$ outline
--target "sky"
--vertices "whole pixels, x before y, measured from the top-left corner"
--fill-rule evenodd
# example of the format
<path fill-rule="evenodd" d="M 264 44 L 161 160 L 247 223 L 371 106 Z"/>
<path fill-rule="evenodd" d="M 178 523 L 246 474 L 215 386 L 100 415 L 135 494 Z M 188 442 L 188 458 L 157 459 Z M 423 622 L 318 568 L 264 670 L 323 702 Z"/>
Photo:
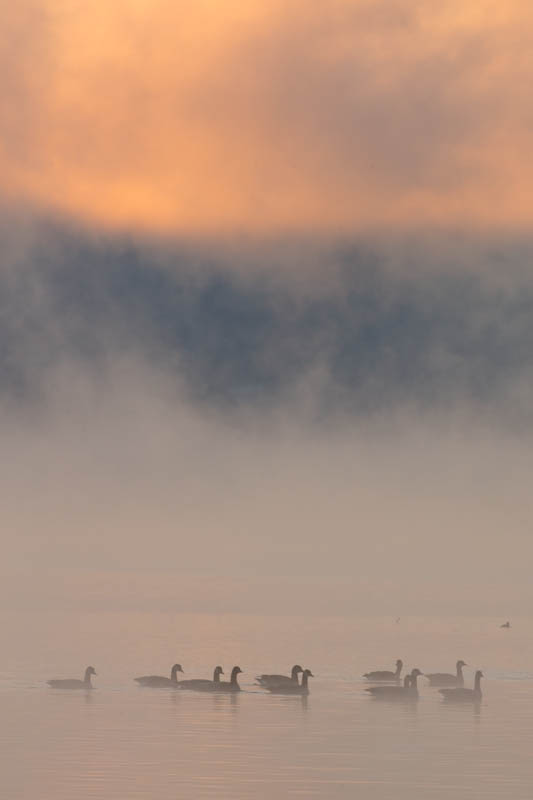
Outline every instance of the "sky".
<path fill-rule="evenodd" d="M 180 0 L 24 0 L 2 3 L 0 133 L 0 425 L 2 444 L 4 565 L 0 566 L 0 607 L 117 610 L 226 611 L 248 613 L 397 614 L 521 614 L 533 597 L 527 566 L 531 561 L 529 477 L 533 379 L 532 164 L 530 153 L 531 11 L 530 3 L 378 1 Z"/>

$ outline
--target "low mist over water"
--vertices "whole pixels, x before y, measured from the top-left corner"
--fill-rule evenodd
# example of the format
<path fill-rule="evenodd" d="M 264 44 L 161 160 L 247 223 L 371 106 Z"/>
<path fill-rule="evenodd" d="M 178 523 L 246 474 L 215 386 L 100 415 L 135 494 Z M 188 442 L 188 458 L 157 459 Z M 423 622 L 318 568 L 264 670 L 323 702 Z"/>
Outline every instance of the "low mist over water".
<path fill-rule="evenodd" d="M 11 800 L 66 800 L 104 797 L 108 800 L 224 797 L 240 799 L 290 797 L 444 800 L 450 797 L 525 800 L 530 796 L 533 698 L 533 620 L 513 620 L 511 630 L 500 629 L 500 620 L 489 618 L 380 618 L 220 616 L 163 614 L 100 614 L 42 613 L 1 614 L 5 658 L 0 674 L 2 775 L 3 795 Z M 372 668 L 392 668 L 397 657 L 427 672 L 452 671 L 458 657 L 467 661 L 465 684 L 471 687 L 475 668 L 484 668 L 483 703 L 449 706 L 421 677 L 418 703 L 378 703 L 366 694 L 362 673 Z M 222 664 L 227 675 L 234 664 L 242 665 L 241 693 L 228 695 L 139 688 L 132 679 L 141 674 L 167 674 L 176 660 L 184 666 L 184 677 L 210 677 L 215 664 Z M 309 697 L 272 695 L 254 684 L 257 673 L 287 671 L 296 662 L 313 669 Z M 61 692 L 44 686 L 49 677 L 81 676 L 87 661 L 95 665 L 94 691 Z"/>

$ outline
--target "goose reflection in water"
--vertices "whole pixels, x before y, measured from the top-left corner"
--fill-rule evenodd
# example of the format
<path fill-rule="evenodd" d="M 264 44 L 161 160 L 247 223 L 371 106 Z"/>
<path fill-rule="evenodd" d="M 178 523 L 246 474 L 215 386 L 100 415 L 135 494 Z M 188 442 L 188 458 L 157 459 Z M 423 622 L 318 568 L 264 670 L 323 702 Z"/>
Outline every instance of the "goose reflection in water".
<path fill-rule="evenodd" d="M 211 694 L 213 706 L 217 713 L 223 714 L 224 712 L 234 714 L 237 712 L 240 706 L 240 699 L 241 692 L 213 692 Z"/>

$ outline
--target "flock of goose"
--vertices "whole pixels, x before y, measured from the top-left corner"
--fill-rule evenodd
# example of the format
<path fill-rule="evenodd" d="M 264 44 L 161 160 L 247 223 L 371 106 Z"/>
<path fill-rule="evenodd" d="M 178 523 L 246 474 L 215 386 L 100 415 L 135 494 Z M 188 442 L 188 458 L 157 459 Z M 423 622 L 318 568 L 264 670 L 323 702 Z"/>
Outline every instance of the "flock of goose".
<path fill-rule="evenodd" d="M 203 692 L 237 692 L 241 690 L 238 681 L 238 675 L 243 672 L 239 666 L 233 667 L 229 681 L 224 681 L 219 677 L 225 673 L 220 665 L 215 667 L 212 680 L 206 679 L 191 679 L 178 681 L 178 672 L 184 673 L 181 665 L 177 663 L 172 666 L 170 677 L 155 675 L 141 676 L 133 679 L 141 686 L 152 688 L 165 688 Z M 256 685 L 260 686 L 273 693 L 309 695 L 308 681 L 309 677 L 313 677 L 311 670 L 295 665 L 292 670 L 290 676 L 273 674 L 263 674 L 256 677 Z M 51 688 L 68 690 L 75 689 L 92 689 L 91 677 L 97 674 L 92 666 L 87 666 L 83 679 L 55 679 L 46 681 Z M 300 684 L 298 677 L 301 672 L 302 679 Z"/>
<path fill-rule="evenodd" d="M 395 671 L 378 671 L 366 673 L 362 676 L 373 683 L 380 684 L 366 689 L 372 696 L 378 699 L 418 699 L 418 677 L 424 674 L 416 667 L 405 677 L 402 686 L 400 684 L 403 661 L 397 660 Z M 428 680 L 430 686 L 438 689 L 446 702 L 480 702 L 482 697 L 481 686 L 482 670 L 476 670 L 473 689 L 464 687 L 463 667 L 468 665 L 462 660 L 458 660 L 456 664 L 456 673 L 432 673 L 424 675 Z"/>
<path fill-rule="evenodd" d="M 140 676 L 134 679 L 140 686 L 152 688 L 166 688 L 204 692 L 239 692 L 238 675 L 243 672 L 239 666 L 234 666 L 229 681 L 220 680 L 224 672 L 221 666 L 215 666 L 212 680 L 206 679 L 188 679 L 178 681 L 178 672 L 183 673 L 182 666 L 177 663 L 172 666 L 170 677 L 155 675 Z M 413 668 L 401 683 L 402 661 L 397 659 L 395 671 L 382 670 L 365 673 L 363 677 L 374 685 L 365 688 L 375 699 L 397 700 L 414 700 L 418 698 L 418 678 L 424 674 L 417 668 Z M 431 687 L 438 688 L 446 702 L 480 702 L 482 694 L 480 684 L 483 673 L 479 670 L 475 673 L 474 688 L 464 688 L 463 667 L 468 665 L 462 660 L 457 660 L 456 673 L 434 673 L 425 675 Z M 290 675 L 276 674 L 263 674 L 256 677 L 256 685 L 276 694 L 305 695 L 309 694 L 308 679 L 313 676 L 312 671 L 295 664 Z M 90 666 L 86 668 L 84 679 L 54 679 L 47 682 L 53 689 L 92 689 L 91 676 L 96 675 L 94 668 Z"/>

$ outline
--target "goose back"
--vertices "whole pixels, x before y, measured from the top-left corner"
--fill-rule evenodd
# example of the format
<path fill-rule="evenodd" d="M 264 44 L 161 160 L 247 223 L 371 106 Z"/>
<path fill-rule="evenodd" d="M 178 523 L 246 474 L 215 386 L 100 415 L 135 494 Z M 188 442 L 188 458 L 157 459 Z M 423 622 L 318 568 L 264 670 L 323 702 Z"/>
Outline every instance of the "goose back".
<path fill-rule="evenodd" d="M 174 688 L 178 687 L 177 672 L 184 672 L 180 664 L 174 664 L 171 670 L 170 678 L 156 675 L 142 676 L 133 679 L 142 686 L 153 688 Z"/>
<path fill-rule="evenodd" d="M 385 670 L 375 671 L 369 672 L 364 674 L 363 677 L 372 682 L 389 682 L 394 681 L 399 682 L 403 665 L 402 659 L 398 659 L 396 662 L 396 669 L 394 672 Z"/>
<path fill-rule="evenodd" d="M 275 686 L 289 683 L 298 684 L 298 675 L 304 671 L 300 665 L 296 664 L 292 668 L 290 676 L 279 674 L 263 674 L 256 677 L 257 684 L 267 688 L 270 686 Z"/>
<path fill-rule="evenodd" d="M 220 675 L 224 674 L 221 666 L 215 666 L 212 680 L 206 679 L 192 679 L 179 682 L 179 688 L 188 690 L 204 692 L 216 691 L 218 685 L 220 681 Z"/>
<path fill-rule="evenodd" d="M 459 660 L 456 664 L 456 674 L 440 673 L 435 673 L 425 674 L 430 686 L 437 687 L 445 687 L 449 686 L 454 687 L 460 687 L 464 686 L 464 678 L 462 670 L 464 666 L 467 666 L 466 662 Z"/>

